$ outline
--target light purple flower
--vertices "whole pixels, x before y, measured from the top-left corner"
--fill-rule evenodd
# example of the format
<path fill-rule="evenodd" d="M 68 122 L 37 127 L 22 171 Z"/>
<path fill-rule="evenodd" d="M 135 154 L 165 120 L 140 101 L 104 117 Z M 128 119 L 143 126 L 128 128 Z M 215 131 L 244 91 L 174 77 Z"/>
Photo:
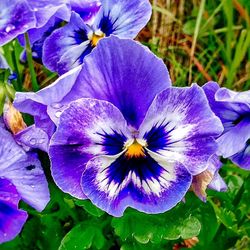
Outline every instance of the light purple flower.
<path fill-rule="evenodd" d="M 26 212 L 18 209 L 19 200 L 21 199 L 39 211 L 43 211 L 49 200 L 49 192 L 47 182 L 39 160 L 36 154 L 32 152 L 26 152 L 21 146 L 17 144 L 13 137 L 5 128 L 1 118 L 0 135 L 0 226 L 0 243 L 13 239 L 21 230 L 28 216 Z"/>
<path fill-rule="evenodd" d="M 203 87 L 209 101 L 211 108 L 216 115 L 220 118 L 222 122 L 224 127 L 224 131 L 222 135 L 217 139 L 218 145 L 218 155 L 221 155 L 225 158 L 229 158 L 235 163 L 239 166 L 245 169 L 250 169 L 250 91 L 241 92 L 237 92 L 224 88 L 220 88 L 218 84 L 214 82 L 209 82 Z"/>
<path fill-rule="evenodd" d="M 92 25 L 87 25 L 78 13 L 73 12 L 69 23 L 63 27 L 53 32 L 44 43 L 43 56 L 43 61 L 46 67 L 61 74 L 62 74 L 79 65 L 82 64 L 84 57 L 91 52 L 101 38 L 112 35 L 111 34 L 119 36 L 121 38 L 134 38 L 138 33 L 146 24 L 148 22 L 151 15 L 151 7 L 148 0 L 102 0 L 101 3 L 102 4 L 98 12 L 95 17 Z"/>
<path fill-rule="evenodd" d="M 216 144 L 212 137 L 218 136 L 222 131 L 221 121 L 212 113 L 202 89 L 196 85 L 188 88 L 175 88 L 171 86 L 168 72 L 163 62 L 152 54 L 147 48 L 130 39 L 122 39 L 112 36 L 101 40 L 95 50 L 85 58 L 84 64 L 59 78 L 54 84 L 36 93 L 17 93 L 15 104 L 24 112 L 34 114 L 34 109 L 44 117 L 50 118 L 57 125 L 57 129 L 50 142 L 49 154 L 51 159 L 53 177 L 57 185 L 64 191 L 78 198 L 88 198 L 97 206 L 115 216 L 121 216 L 124 210 L 129 206 L 148 213 L 158 213 L 163 212 L 171 208 L 181 201 L 191 184 L 193 175 L 197 175 L 206 169 L 208 160 L 217 150 Z"/>

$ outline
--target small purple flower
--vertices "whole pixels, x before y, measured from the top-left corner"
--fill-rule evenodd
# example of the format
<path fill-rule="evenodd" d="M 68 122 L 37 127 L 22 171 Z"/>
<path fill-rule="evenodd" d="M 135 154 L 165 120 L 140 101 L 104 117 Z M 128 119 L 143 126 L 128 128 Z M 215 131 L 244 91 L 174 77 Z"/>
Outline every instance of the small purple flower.
<path fill-rule="evenodd" d="M 39 28 L 44 26 L 52 16 L 64 19 L 64 21 L 66 17 L 69 21 L 70 16 L 70 12 L 69 3 L 65 0 L 49 1 L 51 0 L 14 0 L 10 1 L 6 0 L 0 0 L 0 45 L 4 45 L 19 35 L 24 33 L 33 28 Z"/>
<path fill-rule="evenodd" d="M 222 135 L 217 139 L 218 145 L 218 155 L 222 155 L 225 159 L 229 157 L 235 164 L 245 169 L 250 169 L 250 91 L 240 92 L 240 93 L 224 88 L 220 88 L 218 84 L 214 82 L 209 82 L 203 87 L 209 101 L 211 108 L 216 115 L 220 118 L 222 122 L 224 127 L 224 131 Z"/>
<path fill-rule="evenodd" d="M 5 128 L 1 118 L 0 125 L 0 194 L 0 243 L 13 239 L 21 230 L 28 216 L 26 212 L 18 208 L 18 204 L 21 199 L 39 211 L 43 211 L 49 200 L 49 192 L 47 182 L 39 160 L 36 154 L 32 152 L 26 152 L 21 146 L 17 144 L 13 137 Z"/>
<path fill-rule="evenodd" d="M 78 198 L 88 198 L 97 206 L 115 216 L 121 216 L 124 210 L 129 206 L 148 213 L 158 213 L 163 212 L 171 208 L 181 201 L 191 184 L 193 175 L 197 175 L 206 169 L 208 160 L 217 150 L 216 144 L 212 137 L 218 136 L 222 131 L 222 126 L 220 121 L 211 110 L 202 89 L 196 85 L 188 88 L 172 88 L 168 72 L 163 62 L 152 54 L 147 48 L 129 39 L 122 39 L 112 36 L 101 40 L 96 48 L 85 60 L 83 65 L 62 76 L 52 85 L 36 93 L 17 93 L 15 103 L 23 112 L 30 113 L 38 112 L 44 117 L 50 118 L 57 125 L 57 129 L 50 142 L 49 154 L 51 159 L 53 177 L 57 185 L 64 191 Z"/>
<path fill-rule="evenodd" d="M 102 0 L 101 3 L 102 4 L 98 12 L 95 17 L 92 25 L 87 25 L 78 13 L 73 12 L 69 23 L 63 27 L 54 31 L 44 44 L 43 57 L 43 61 L 46 67 L 61 74 L 62 74 L 79 65 L 82 64 L 84 57 L 91 52 L 101 38 L 109 36 L 112 34 L 124 38 L 134 38 L 138 33 L 146 24 L 148 22 L 151 15 L 151 7 L 148 0 Z"/>

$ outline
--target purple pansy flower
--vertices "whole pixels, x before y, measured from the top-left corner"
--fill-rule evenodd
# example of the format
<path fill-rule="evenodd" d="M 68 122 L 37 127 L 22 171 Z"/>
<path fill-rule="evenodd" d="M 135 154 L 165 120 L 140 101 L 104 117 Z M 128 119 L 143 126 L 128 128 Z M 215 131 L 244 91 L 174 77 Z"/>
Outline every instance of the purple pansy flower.
<path fill-rule="evenodd" d="M 91 52 L 101 38 L 112 35 L 110 34 L 116 35 L 122 38 L 134 38 L 138 33 L 146 24 L 149 20 L 151 15 L 151 7 L 148 0 L 102 0 L 100 9 L 96 15 L 92 25 L 87 25 L 80 16 L 78 13 L 73 12 L 69 23 L 63 27 L 53 32 L 50 37 L 47 38 L 44 44 L 43 53 L 43 61 L 46 67 L 61 74 L 62 74 L 79 65 L 82 64 L 84 57 Z"/>
<path fill-rule="evenodd" d="M 35 107 L 45 118 L 45 113 L 57 125 L 57 129 L 51 140 L 49 152 L 52 165 L 52 175 L 57 185 L 64 191 L 78 198 L 88 198 L 97 206 L 115 216 L 121 216 L 126 207 L 130 206 L 148 213 L 157 213 L 166 211 L 181 201 L 191 184 L 193 175 L 197 175 L 206 169 L 209 157 L 214 154 L 217 149 L 216 144 L 212 137 L 219 135 L 222 131 L 222 126 L 220 121 L 211 110 L 202 89 L 196 85 L 188 88 L 178 88 L 170 87 L 171 83 L 168 72 L 163 62 L 152 54 L 147 48 L 130 39 L 122 39 L 112 36 L 101 40 L 95 50 L 84 60 L 84 64 L 59 78 L 56 83 L 36 93 L 17 93 L 16 98 L 16 106 L 31 114 Z"/>
<path fill-rule="evenodd" d="M 27 31 L 33 28 L 39 28 L 45 25 L 49 20 L 53 16 L 64 19 L 64 21 L 66 17 L 69 21 L 71 11 L 70 10 L 68 0 L 59 0 L 55 1 L 45 0 L 14 0 L 10 1 L 6 0 L 0 0 L 0 45 L 4 45 L 21 34 L 23 34 Z"/>
<path fill-rule="evenodd" d="M 21 230 L 28 216 L 26 212 L 18 208 L 18 204 L 21 199 L 39 211 L 43 211 L 49 200 L 49 192 L 47 182 L 39 160 L 38 159 L 36 154 L 32 152 L 26 152 L 21 146 L 17 144 L 10 132 L 5 129 L 2 119 L 1 118 L 0 135 L 0 226 L 0 243 L 13 239 Z"/>
<path fill-rule="evenodd" d="M 66 0 L 68 2 L 62 1 L 62 6 L 60 5 L 58 6 L 60 11 L 55 13 L 44 25 L 38 28 L 37 27 L 29 30 L 28 32 L 31 45 L 32 53 L 33 58 L 37 60 L 40 63 L 42 63 L 42 55 L 43 45 L 46 38 L 51 35 L 52 32 L 62 26 L 62 22 L 64 21 L 68 22 L 70 18 L 70 11 L 68 10 L 74 11 L 80 14 L 82 19 L 87 23 L 91 23 L 94 17 L 98 11 L 100 7 L 100 1 L 94 0 L 70 0 L 72 1 Z M 18 37 L 20 43 L 24 48 L 25 44 L 25 39 L 23 34 Z M 26 61 L 26 55 L 25 49 L 21 55 L 21 61 Z M 31 3 L 32 7 L 37 9 L 35 4 Z M 66 3 L 68 9 L 65 9 Z M 62 15 L 61 13 L 65 13 Z"/>
<path fill-rule="evenodd" d="M 221 155 L 225 158 L 229 158 L 235 163 L 239 166 L 245 169 L 250 169 L 250 91 L 240 92 L 240 93 L 224 88 L 220 88 L 218 84 L 214 82 L 209 82 L 203 87 L 209 101 L 211 107 L 214 113 L 220 118 L 222 122 L 224 127 L 224 131 L 222 135 L 217 139 L 218 145 L 218 155 Z"/>

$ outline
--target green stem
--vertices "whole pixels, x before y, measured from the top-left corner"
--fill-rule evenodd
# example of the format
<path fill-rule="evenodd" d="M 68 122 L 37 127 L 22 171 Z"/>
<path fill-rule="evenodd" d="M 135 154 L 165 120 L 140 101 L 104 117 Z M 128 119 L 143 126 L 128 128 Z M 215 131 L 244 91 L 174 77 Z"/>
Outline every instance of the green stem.
<path fill-rule="evenodd" d="M 33 63 L 32 54 L 32 52 L 29 39 L 28 34 L 29 33 L 25 33 L 26 50 L 27 59 L 30 72 L 31 77 L 32 87 L 34 91 L 38 91 L 39 90 L 39 86 L 36 78 L 36 75 Z"/>
<path fill-rule="evenodd" d="M 15 41 L 12 43 L 11 56 L 14 68 L 14 70 L 17 74 L 17 85 L 14 80 L 13 83 L 13 84 L 16 90 L 18 91 L 22 91 L 22 84 L 21 75 L 19 71 L 17 60 L 16 53 L 16 47 L 15 45 L 16 41 Z"/>

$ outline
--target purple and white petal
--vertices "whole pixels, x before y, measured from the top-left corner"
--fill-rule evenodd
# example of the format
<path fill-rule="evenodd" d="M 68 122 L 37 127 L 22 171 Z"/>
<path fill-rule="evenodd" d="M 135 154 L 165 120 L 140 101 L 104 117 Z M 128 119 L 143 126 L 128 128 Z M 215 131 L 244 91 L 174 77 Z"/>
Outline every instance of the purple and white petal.
<path fill-rule="evenodd" d="M 144 157 L 127 159 L 124 154 L 113 156 L 99 156 L 94 158 L 87 163 L 86 169 L 82 176 L 82 188 L 87 197 L 97 206 L 111 215 L 119 217 L 123 215 L 124 210 L 128 207 L 132 207 L 140 211 L 147 213 L 161 213 L 170 209 L 181 201 L 190 186 L 192 178 L 190 174 L 182 164 L 175 162 L 170 163 L 164 158 L 153 153 L 149 153 Z"/>
<path fill-rule="evenodd" d="M 250 170 L 250 139 L 249 139 L 246 144 L 243 150 L 242 150 L 236 154 L 229 158 L 233 161 L 233 162 L 242 168 L 248 170 Z"/>
<path fill-rule="evenodd" d="M 149 0 L 129 0 L 131 1 L 123 0 L 102 0 L 102 5 L 95 19 L 93 26 L 94 31 L 100 30 L 107 36 L 111 35 L 111 34 L 119 36 L 121 38 L 129 38 L 134 39 L 139 32 L 148 22 L 151 16 L 152 10 Z"/>
<path fill-rule="evenodd" d="M 28 216 L 26 212 L 19 209 L 18 208 L 18 204 L 20 200 L 20 197 L 14 185 L 7 179 L 0 177 L 0 244 L 4 242 L 9 241 L 15 238 L 20 232 L 23 226 L 26 221 Z"/>
<path fill-rule="evenodd" d="M 215 153 L 217 149 L 216 143 L 212 138 L 221 134 L 223 130 L 223 127 L 220 121 L 211 110 L 209 106 L 205 95 L 202 89 L 196 85 L 192 85 L 192 87 L 180 88 L 173 87 L 165 90 L 158 95 L 157 96 L 151 105 L 143 122 L 139 130 L 140 134 L 140 138 L 144 138 L 147 142 L 147 148 L 165 157 L 170 161 L 177 161 L 182 163 L 193 175 L 197 175 L 207 168 L 207 162 L 211 155 Z"/>
<path fill-rule="evenodd" d="M 118 109 L 110 103 L 103 101 L 83 98 L 71 103 L 69 107 L 62 114 L 56 131 L 51 140 L 49 151 L 49 154 L 52 166 L 51 167 L 52 175 L 57 185 L 64 191 L 78 198 L 85 198 L 80 185 L 81 180 L 81 176 L 85 168 L 87 162 L 96 155 L 114 155 L 122 151 L 126 140 L 130 138 L 130 133 L 127 127 L 127 123 Z"/>
<path fill-rule="evenodd" d="M 78 14 L 72 11 L 70 22 L 63 27 L 56 30 L 45 40 L 43 50 L 43 61 L 45 66 L 52 71 L 55 71 L 61 74 L 65 73 L 71 69 L 83 63 L 83 58 L 92 51 L 92 47 L 91 43 L 88 38 L 88 34 L 92 30 L 86 25 Z"/>
<path fill-rule="evenodd" d="M 36 23 L 36 19 L 34 13 L 30 8 L 26 0 L 11 0 L 13 1 L 5 0 L 1 0 L 0 3 L 0 46 L 1 46 L 9 42 L 13 39 L 17 37 L 19 35 L 24 33 L 31 28 L 35 27 Z"/>

